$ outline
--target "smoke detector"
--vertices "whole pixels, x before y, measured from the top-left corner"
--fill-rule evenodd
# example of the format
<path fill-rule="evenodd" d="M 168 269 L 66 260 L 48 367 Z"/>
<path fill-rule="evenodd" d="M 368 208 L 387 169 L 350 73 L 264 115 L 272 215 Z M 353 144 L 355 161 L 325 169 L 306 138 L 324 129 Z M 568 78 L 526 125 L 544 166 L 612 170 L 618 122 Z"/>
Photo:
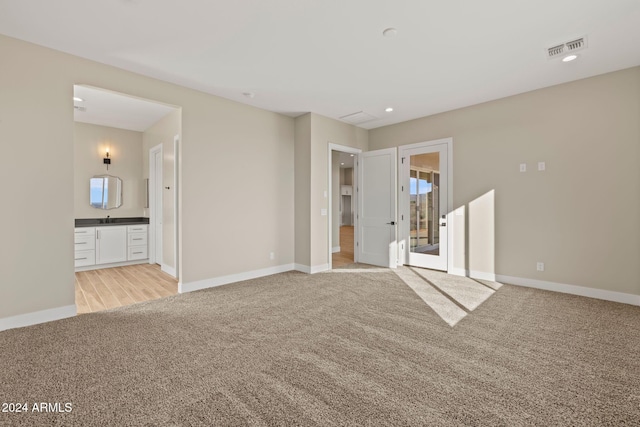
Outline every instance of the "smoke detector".
<path fill-rule="evenodd" d="M 588 37 L 585 36 L 575 39 L 547 48 L 547 59 L 553 59 L 559 57 L 564 57 L 568 55 L 575 55 L 576 52 L 583 50 L 587 48 L 587 38 Z"/>

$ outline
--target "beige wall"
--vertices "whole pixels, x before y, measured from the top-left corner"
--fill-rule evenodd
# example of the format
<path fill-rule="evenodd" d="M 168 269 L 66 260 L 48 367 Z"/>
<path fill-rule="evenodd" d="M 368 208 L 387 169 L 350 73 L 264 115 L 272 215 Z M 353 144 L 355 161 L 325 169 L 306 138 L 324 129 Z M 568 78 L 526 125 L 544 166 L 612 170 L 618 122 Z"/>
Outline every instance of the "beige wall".
<path fill-rule="evenodd" d="M 339 159 L 340 153 L 336 151 L 332 151 L 331 167 L 332 173 L 332 184 L 331 193 L 332 213 L 331 211 L 332 219 L 332 240 L 331 244 L 332 248 L 340 246 L 340 205 L 341 193 L 340 182 L 341 172 Z"/>
<path fill-rule="evenodd" d="M 312 113 L 311 118 L 311 162 L 310 223 L 311 260 L 311 267 L 322 267 L 328 265 L 328 216 L 321 216 L 321 209 L 328 209 L 328 198 L 324 197 L 324 192 L 328 190 L 328 144 L 331 143 L 361 149 L 366 152 L 368 145 L 368 131 L 342 122 Z"/>
<path fill-rule="evenodd" d="M 310 238 L 310 195 L 311 187 L 310 183 L 311 157 L 311 114 L 309 113 L 295 119 L 295 263 L 304 266 L 310 266 L 311 243 Z"/>
<path fill-rule="evenodd" d="M 295 186 L 296 226 L 296 263 L 312 270 L 326 268 L 329 262 L 328 231 L 328 217 L 335 214 L 335 209 L 324 216 L 320 214 L 323 209 L 329 210 L 328 199 L 333 192 L 328 187 L 328 175 L 329 165 L 328 148 L 330 143 L 366 150 L 368 145 L 368 131 L 342 122 L 311 113 L 296 118 L 295 134 L 295 153 L 296 181 Z"/>
<path fill-rule="evenodd" d="M 142 166 L 142 133 L 138 132 L 84 123 L 74 123 L 74 218 L 102 218 L 108 215 L 113 218 L 120 217 L 139 217 L 143 215 L 144 200 Z M 119 177 L 123 182 L 122 193 L 124 202 L 120 208 L 108 210 L 95 209 L 89 205 L 89 181 L 92 176 L 107 174 Z M 110 149 L 110 157 L 112 161 L 107 172 L 103 160 L 107 145 Z"/>
<path fill-rule="evenodd" d="M 174 185 L 174 170 L 175 164 L 174 137 L 181 135 L 181 110 L 177 108 L 142 133 L 143 174 L 144 178 L 149 178 L 149 150 L 158 145 L 162 145 L 163 157 L 162 172 L 163 176 L 162 221 L 162 264 L 172 268 L 176 268 L 175 257 L 175 215 L 174 210 L 176 189 Z M 149 216 L 148 209 L 144 212 Z"/>
<path fill-rule="evenodd" d="M 463 221 L 466 252 L 458 245 L 456 267 L 509 276 L 569 284 L 640 295 L 640 167 L 640 67 L 616 72 L 373 130 L 369 134 L 370 150 L 453 136 L 454 186 L 454 206 L 467 216 L 455 216 L 455 221 Z M 537 162 L 546 161 L 546 172 L 537 172 Z M 536 272 L 536 261 L 545 262 L 545 272 Z M 519 173 L 519 163 L 527 163 L 527 173 Z"/>
<path fill-rule="evenodd" d="M 2 181 L 7 183 L 5 197 L 11 201 L 11 209 L 2 209 L 0 233 L 7 244 L 2 246 L 0 273 L 0 318 L 74 304 L 73 230 L 74 220 L 74 158 L 73 84 L 85 84 L 182 107 L 181 206 L 182 211 L 181 278 L 184 283 L 292 263 L 294 258 L 293 202 L 294 120 L 290 118 L 90 61 L 0 35 L 0 51 L 4 54 L 0 72 L 0 140 L 12 142 L 6 149 L 0 169 Z M 269 251 L 276 252 L 276 260 L 269 260 Z M 251 227 L 247 224 L 268 224 L 268 227 Z"/>

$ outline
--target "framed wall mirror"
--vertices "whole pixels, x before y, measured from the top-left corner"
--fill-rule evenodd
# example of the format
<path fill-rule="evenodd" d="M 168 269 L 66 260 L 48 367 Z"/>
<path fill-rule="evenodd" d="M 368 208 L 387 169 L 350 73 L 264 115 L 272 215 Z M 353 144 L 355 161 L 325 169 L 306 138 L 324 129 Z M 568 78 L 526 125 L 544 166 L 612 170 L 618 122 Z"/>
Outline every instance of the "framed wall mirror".
<path fill-rule="evenodd" d="M 122 180 L 117 177 L 109 175 L 101 175 L 90 178 L 90 205 L 97 209 L 105 209 L 105 210 L 118 208 L 122 206 Z"/>

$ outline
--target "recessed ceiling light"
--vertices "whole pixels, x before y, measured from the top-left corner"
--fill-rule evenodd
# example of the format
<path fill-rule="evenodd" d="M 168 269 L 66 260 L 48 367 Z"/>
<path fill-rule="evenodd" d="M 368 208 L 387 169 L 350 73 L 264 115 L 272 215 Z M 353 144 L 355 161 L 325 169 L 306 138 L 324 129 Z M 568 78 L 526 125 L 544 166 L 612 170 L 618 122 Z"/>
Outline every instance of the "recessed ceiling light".
<path fill-rule="evenodd" d="M 393 108 L 391 107 L 389 107 L 384 110 L 387 112 L 392 112 L 393 110 Z"/>
<path fill-rule="evenodd" d="M 342 162 L 339 164 L 343 165 L 346 163 Z"/>
<path fill-rule="evenodd" d="M 576 55 L 568 55 L 561 60 L 564 62 L 569 62 L 574 60 L 577 59 L 578 56 Z"/>
<path fill-rule="evenodd" d="M 84 99 L 77 97 L 74 96 L 73 99 L 74 101 L 79 102 L 83 102 L 84 100 Z"/>
<path fill-rule="evenodd" d="M 255 93 L 251 92 L 243 92 L 242 94 L 246 97 L 250 98 L 254 98 L 255 97 Z"/>
<path fill-rule="evenodd" d="M 390 28 L 386 28 L 382 33 L 384 37 L 391 38 L 395 37 L 397 35 L 397 31 L 395 28 L 391 27 Z"/>

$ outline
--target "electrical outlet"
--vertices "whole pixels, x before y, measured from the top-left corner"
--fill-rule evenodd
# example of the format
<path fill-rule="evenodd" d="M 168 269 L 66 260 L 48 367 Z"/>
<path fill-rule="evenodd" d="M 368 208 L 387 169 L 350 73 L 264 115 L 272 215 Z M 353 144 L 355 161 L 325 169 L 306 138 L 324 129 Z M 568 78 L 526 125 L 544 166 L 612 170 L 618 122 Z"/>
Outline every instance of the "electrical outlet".
<path fill-rule="evenodd" d="M 536 267 L 537 271 L 541 271 L 540 272 L 544 271 L 544 263 L 542 262 L 537 262 L 537 266 Z"/>
<path fill-rule="evenodd" d="M 274 260 L 275 258 L 275 252 L 270 252 L 270 260 Z"/>
<path fill-rule="evenodd" d="M 526 172 L 527 168 L 527 167 L 526 163 L 522 163 L 519 168 L 520 172 Z"/>
<path fill-rule="evenodd" d="M 538 171 L 545 171 L 546 169 L 546 163 L 544 162 L 538 162 Z"/>

